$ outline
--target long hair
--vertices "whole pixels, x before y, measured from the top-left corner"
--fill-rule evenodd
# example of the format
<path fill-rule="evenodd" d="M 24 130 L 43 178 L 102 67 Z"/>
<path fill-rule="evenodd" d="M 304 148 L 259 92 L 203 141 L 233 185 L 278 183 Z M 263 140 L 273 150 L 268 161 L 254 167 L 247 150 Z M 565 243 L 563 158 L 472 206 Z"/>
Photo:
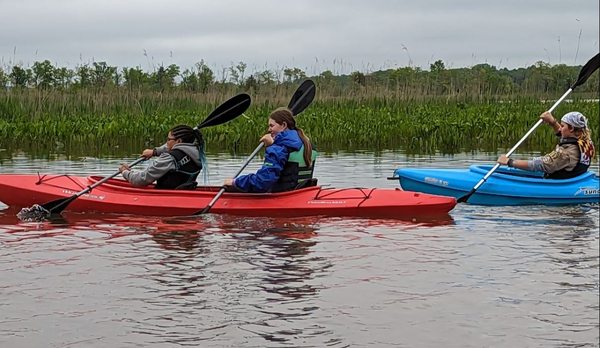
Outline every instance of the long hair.
<path fill-rule="evenodd" d="M 595 148 L 591 139 L 591 131 L 588 127 L 582 128 L 575 127 L 568 125 L 573 128 L 573 131 L 577 137 L 578 143 L 582 144 L 584 151 L 591 161 L 595 157 L 596 156 Z"/>
<path fill-rule="evenodd" d="M 573 127 L 573 130 L 576 135 L 577 135 L 578 139 L 580 139 L 586 141 L 591 140 L 591 130 L 588 128 L 579 128 Z"/>
<path fill-rule="evenodd" d="M 269 118 L 273 120 L 281 126 L 284 122 L 287 124 L 287 128 L 291 130 L 296 130 L 304 145 L 304 149 L 303 156 L 306 163 L 308 167 L 312 167 L 312 145 L 309 138 L 307 137 L 302 129 L 296 126 L 296 123 L 292 112 L 289 108 L 285 107 L 280 107 L 275 110 L 270 114 Z"/>
<path fill-rule="evenodd" d="M 198 129 L 194 129 L 187 125 L 177 125 L 170 130 L 170 132 L 175 139 L 181 139 L 182 143 L 194 144 L 198 148 L 199 154 L 199 160 L 201 164 L 203 171 L 202 169 L 203 180 L 205 184 L 208 182 L 208 167 L 205 152 L 205 142 L 201 133 Z"/>

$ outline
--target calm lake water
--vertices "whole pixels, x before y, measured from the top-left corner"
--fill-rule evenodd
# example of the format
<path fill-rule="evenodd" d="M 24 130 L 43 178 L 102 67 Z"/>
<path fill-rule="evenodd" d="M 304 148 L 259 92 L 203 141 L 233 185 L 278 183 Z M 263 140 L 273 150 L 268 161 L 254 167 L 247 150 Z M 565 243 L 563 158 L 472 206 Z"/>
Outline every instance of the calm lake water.
<path fill-rule="evenodd" d="M 0 211 L 0 347 L 443 347 L 597 347 L 599 343 L 599 211 L 597 206 L 545 207 L 488 207 L 459 204 L 446 220 L 424 223 L 406 221 L 311 217 L 287 219 L 254 218 L 208 215 L 195 219 L 83 214 L 65 214 L 62 219 L 35 223 L 20 222 L 12 209 Z M 464 167 L 474 163 L 492 163 L 497 155 L 475 154 L 408 158 L 400 153 L 385 152 L 321 155 L 316 171 L 320 183 L 340 187 L 397 187 L 397 181 L 386 180 L 398 166 Z M 33 172 L 109 175 L 115 171 L 122 159 L 33 160 L 18 156 L 1 164 L 0 173 Z M 244 159 L 223 155 L 209 156 L 211 185 L 234 174 Z M 248 170 L 255 170 L 261 163 L 257 158 Z"/>

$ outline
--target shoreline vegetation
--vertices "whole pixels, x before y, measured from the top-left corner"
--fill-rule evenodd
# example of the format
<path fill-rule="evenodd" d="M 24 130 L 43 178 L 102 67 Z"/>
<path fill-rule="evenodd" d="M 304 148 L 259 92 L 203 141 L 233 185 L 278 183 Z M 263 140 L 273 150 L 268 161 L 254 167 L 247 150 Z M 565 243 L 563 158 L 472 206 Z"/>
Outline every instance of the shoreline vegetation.
<path fill-rule="evenodd" d="M 397 150 L 412 154 L 451 154 L 476 151 L 500 153 L 513 146 L 538 119 L 539 115 L 566 91 L 577 77 L 581 66 L 550 65 L 541 61 L 527 68 L 499 69 L 485 63 L 466 68 L 446 69 L 442 60 L 432 63 L 429 70 L 410 67 L 336 76 L 328 70 L 317 76 L 307 76 L 300 68 L 286 69 L 279 72 L 269 70 L 248 74 L 243 62 L 224 70 L 220 79 L 202 62 L 183 71 L 177 66 L 160 67 L 151 73 L 138 68 L 117 68 L 101 62 L 70 69 L 53 66 L 48 60 L 34 63 L 31 68 L 15 66 L 0 71 L 0 159 L 10 159 L 16 152 L 39 158 L 58 154 L 70 157 L 132 157 L 144 148 L 162 144 L 169 128 L 180 123 L 196 126 L 220 103 L 238 93 L 250 93 L 254 102 L 244 115 L 229 123 L 203 131 L 209 152 L 249 153 L 266 130 L 266 116 L 277 106 L 286 105 L 290 95 L 303 79 L 312 78 L 317 86 L 317 95 L 312 105 L 300 116 L 299 123 L 320 150 L 326 152 L 364 150 L 372 151 Z M 588 116 L 594 143 L 599 144 L 599 78 L 597 71 L 553 112 L 558 120 L 567 111 L 578 110 Z M 529 137 L 519 150 L 544 153 L 553 147 L 555 140 L 549 127 L 542 126 Z"/>

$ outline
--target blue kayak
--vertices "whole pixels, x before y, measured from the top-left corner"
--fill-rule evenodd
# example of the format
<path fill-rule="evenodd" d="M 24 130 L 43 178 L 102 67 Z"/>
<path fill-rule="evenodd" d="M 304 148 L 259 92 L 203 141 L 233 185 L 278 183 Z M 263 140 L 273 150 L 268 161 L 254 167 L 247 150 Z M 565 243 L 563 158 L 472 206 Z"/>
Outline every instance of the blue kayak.
<path fill-rule="evenodd" d="M 557 180 L 553 179 L 544 179 L 542 172 L 533 172 L 507 167 L 500 167 L 488 178 L 468 200 L 469 204 L 490 205 L 563 205 L 591 203 L 599 204 L 600 196 L 599 178 L 597 174 L 589 171 L 575 178 Z M 472 165 L 467 169 L 439 169 L 417 168 L 400 168 L 395 170 L 393 179 L 398 179 L 403 190 L 420 192 L 438 195 L 451 196 L 457 199 L 467 194 L 491 169 L 493 165 Z"/>

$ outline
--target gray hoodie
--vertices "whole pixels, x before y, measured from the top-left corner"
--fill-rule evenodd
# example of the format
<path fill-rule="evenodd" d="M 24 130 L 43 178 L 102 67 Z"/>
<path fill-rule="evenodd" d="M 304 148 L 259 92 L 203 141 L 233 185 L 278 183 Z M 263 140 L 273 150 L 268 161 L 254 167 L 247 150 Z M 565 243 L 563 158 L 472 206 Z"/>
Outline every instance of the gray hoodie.
<path fill-rule="evenodd" d="M 175 159 L 168 152 L 166 144 L 163 145 L 155 148 L 156 152 L 156 157 L 151 161 L 153 162 L 143 170 L 135 171 L 124 171 L 122 174 L 125 179 L 134 186 L 139 187 L 146 186 L 154 182 L 171 170 L 176 170 Z M 182 151 L 185 153 L 199 166 L 201 165 L 198 147 L 196 145 L 187 143 L 179 143 L 174 145 L 172 149 L 177 149 Z"/>

